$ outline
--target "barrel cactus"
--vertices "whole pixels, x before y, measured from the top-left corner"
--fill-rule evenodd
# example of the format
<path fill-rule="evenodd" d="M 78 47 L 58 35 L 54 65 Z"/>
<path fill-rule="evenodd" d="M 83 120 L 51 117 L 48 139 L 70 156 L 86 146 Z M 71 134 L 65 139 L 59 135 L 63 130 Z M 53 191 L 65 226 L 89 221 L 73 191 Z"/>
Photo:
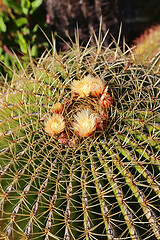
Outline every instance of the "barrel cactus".
<path fill-rule="evenodd" d="M 48 240 L 55 239 L 74 240 L 107 239 L 111 240 L 126 239 L 136 240 L 153 239 L 160 239 L 160 135 L 160 90 L 159 75 L 152 72 L 152 67 L 137 65 L 133 58 L 117 46 L 115 49 L 111 47 L 103 48 L 103 41 L 100 37 L 94 46 L 89 44 L 83 48 L 77 43 L 64 52 L 57 53 L 54 46 L 50 51 L 46 51 L 37 62 L 30 58 L 27 68 L 13 74 L 12 82 L 3 84 L 0 103 L 0 161 L 1 165 L 0 174 L 1 179 L 0 190 L 0 229 L 1 239 L 9 240 L 26 239 L 39 239 Z"/>
<path fill-rule="evenodd" d="M 143 34 L 141 34 L 141 36 L 134 41 L 135 47 L 134 45 L 133 50 L 134 54 L 138 62 L 138 60 L 142 62 L 152 60 L 153 63 L 154 61 L 155 68 L 157 68 L 159 72 L 160 58 L 160 25 L 155 25 L 145 30 Z"/>

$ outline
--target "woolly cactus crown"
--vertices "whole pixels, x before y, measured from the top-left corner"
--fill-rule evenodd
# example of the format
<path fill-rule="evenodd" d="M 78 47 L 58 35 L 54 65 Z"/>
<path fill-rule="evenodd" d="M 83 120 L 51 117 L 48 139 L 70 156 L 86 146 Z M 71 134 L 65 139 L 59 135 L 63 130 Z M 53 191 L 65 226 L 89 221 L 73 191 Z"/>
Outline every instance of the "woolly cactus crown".
<path fill-rule="evenodd" d="M 76 43 L 73 48 L 58 54 L 53 46 L 52 51 L 44 53 L 37 63 L 30 59 L 27 69 L 14 74 L 12 83 L 3 87 L 2 98 L 0 104 L 0 158 L 1 168 L 0 173 L 1 179 L 0 192 L 0 219 L 2 223 L 0 227 L 1 239 L 42 239 L 46 240 L 57 239 L 71 240 L 76 239 L 132 239 L 160 239 L 160 215 L 159 211 L 160 201 L 160 178 L 159 173 L 160 163 L 160 96 L 159 75 L 154 73 L 152 67 L 137 65 L 124 51 L 123 53 L 117 45 L 116 49 L 102 47 L 103 42 L 96 38 L 96 45 L 87 45 L 84 49 Z M 87 77 L 92 79 L 89 83 L 88 88 L 78 89 L 84 84 L 83 79 Z M 83 81 L 80 85 L 78 81 Z"/>

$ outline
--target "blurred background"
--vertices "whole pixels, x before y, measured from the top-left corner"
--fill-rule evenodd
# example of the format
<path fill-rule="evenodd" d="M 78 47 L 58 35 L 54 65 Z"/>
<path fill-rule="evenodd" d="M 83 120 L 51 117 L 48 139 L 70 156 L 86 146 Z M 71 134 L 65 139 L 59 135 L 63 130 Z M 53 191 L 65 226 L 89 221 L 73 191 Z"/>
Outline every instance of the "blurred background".
<path fill-rule="evenodd" d="M 120 25 L 122 22 L 122 36 L 125 36 L 125 40 L 128 45 L 132 46 L 137 38 L 143 35 L 144 31 L 149 28 L 154 29 L 154 26 L 160 24 L 160 0 L 88 0 L 7 0 L 0 0 L 0 59 L 4 64 L 1 63 L 0 67 L 1 75 L 11 77 L 11 72 L 7 66 L 16 68 L 20 68 L 15 56 L 15 54 L 23 61 L 24 67 L 28 50 L 28 46 L 30 46 L 32 57 L 36 58 L 40 56 L 45 49 L 46 48 L 50 48 L 46 35 L 52 42 L 51 31 L 56 39 L 56 44 L 57 50 L 65 50 L 67 45 L 61 38 L 62 38 L 69 43 L 68 34 L 74 42 L 75 33 L 75 29 L 78 23 L 80 43 L 84 46 L 94 31 L 98 34 L 100 19 L 102 15 L 102 30 L 103 36 L 109 28 L 109 33 L 104 44 L 107 45 L 112 41 L 112 35 L 116 40 L 119 32 Z M 160 42 L 160 32 L 157 36 Z"/>

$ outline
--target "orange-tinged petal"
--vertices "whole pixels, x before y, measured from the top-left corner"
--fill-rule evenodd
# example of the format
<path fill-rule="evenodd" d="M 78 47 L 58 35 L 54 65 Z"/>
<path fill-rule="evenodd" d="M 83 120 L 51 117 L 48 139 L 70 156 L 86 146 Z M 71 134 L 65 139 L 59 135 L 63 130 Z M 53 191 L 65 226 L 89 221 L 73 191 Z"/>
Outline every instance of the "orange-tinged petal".
<path fill-rule="evenodd" d="M 112 104 L 112 98 L 109 93 L 105 92 L 106 93 L 103 93 L 99 101 L 101 106 L 104 108 L 110 108 Z"/>
<path fill-rule="evenodd" d="M 57 113 L 61 114 L 63 110 L 64 107 L 62 103 L 59 102 L 55 103 L 52 107 L 51 111 L 53 112 L 51 113 Z"/>
<path fill-rule="evenodd" d="M 105 83 L 102 79 L 89 76 L 86 77 L 90 78 L 91 84 L 91 93 L 90 91 L 91 96 L 96 97 L 100 97 L 98 96 L 102 95 L 103 92 L 105 88 Z"/>

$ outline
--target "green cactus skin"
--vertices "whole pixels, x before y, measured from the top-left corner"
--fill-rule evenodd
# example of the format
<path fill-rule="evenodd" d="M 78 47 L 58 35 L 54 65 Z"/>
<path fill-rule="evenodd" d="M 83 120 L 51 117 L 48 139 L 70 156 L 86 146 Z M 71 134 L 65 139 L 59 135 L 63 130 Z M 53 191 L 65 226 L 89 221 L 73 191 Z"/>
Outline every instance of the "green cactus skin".
<path fill-rule="evenodd" d="M 77 44 L 65 52 L 58 55 L 53 47 L 52 51 L 45 53 L 38 62 L 30 61 L 28 68 L 14 74 L 12 83 L 4 86 L 0 104 L 0 161 L 1 165 L 0 202 L 0 239 L 11 240 L 26 239 L 61 240 L 90 240 L 99 239 L 117 240 L 124 239 L 135 240 L 160 239 L 160 95 L 159 75 L 152 72 L 152 67 L 139 66 L 127 56 L 127 52 L 121 52 L 120 48 L 113 49 L 108 47 L 103 49 L 102 42 L 97 39 L 97 45 L 83 48 Z M 105 130 L 94 132 L 90 137 L 79 139 L 75 147 L 59 144 L 56 136 L 49 136 L 44 130 L 44 122 L 46 115 L 50 113 L 53 103 L 58 101 L 62 102 L 66 97 L 70 97 L 70 84 L 75 79 L 79 79 L 88 74 L 99 77 L 106 81 L 113 102 L 110 112 L 110 117 Z"/>

